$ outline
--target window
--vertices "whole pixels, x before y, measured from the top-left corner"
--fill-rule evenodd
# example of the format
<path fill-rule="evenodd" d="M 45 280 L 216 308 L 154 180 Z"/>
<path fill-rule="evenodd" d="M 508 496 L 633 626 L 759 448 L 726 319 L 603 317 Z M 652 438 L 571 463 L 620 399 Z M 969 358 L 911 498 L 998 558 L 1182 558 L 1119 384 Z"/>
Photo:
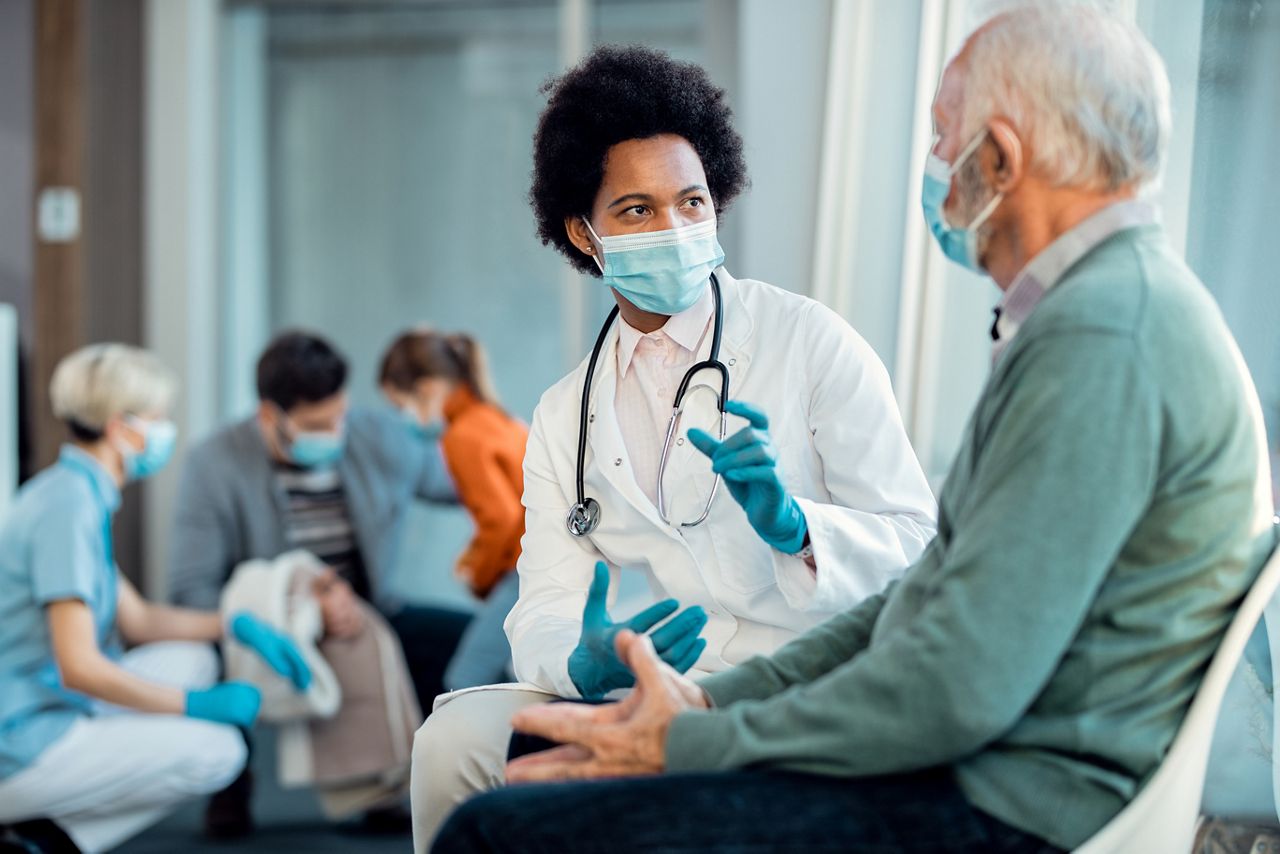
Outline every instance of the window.
<path fill-rule="evenodd" d="M 1194 142 L 1187 240 L 1187 261 L 1215 295 L 1237 340 L 1257 386 L 1268 426 L 1271 448 L 1280 448 L 1280 240 L 1275 232 L 1280 221 L 1280 171 L 1276 166 L 1276 140 L 1280 138 L 1280 4 L 1255 0 L 1204 0 L 1196 91 Z M 1273 479 L 1277 469 L 1273 455 Z"/>

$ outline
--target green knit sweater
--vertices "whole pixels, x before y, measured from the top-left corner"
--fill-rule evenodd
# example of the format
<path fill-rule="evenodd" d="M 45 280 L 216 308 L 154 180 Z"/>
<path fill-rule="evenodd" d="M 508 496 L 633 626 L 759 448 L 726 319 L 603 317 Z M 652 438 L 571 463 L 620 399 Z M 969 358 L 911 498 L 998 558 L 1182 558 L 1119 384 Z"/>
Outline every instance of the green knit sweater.
<path fill-rule="evenodd" d="M 1224 629 L 1259 567 L 1250 547 L 1271 521 L 1266 448 L 1257 396 L 1222 317 L 1205 289 L 1169 248 L 1158 225 L 1121 230 L 1090 252 L 1047 294 L 1000 359 L 974 413 L 940 500 L 938 536 L 899 583 L 778 650 L 701 682 L 717 709 L 680 715 L 669 730 L 668 771 L 774 768 L 837 776 L 882 775 L 950 764 L 966 797 L 983 812 L 1068 849 L 1086 840 L 1129 801 L 1166 752 Z"/>

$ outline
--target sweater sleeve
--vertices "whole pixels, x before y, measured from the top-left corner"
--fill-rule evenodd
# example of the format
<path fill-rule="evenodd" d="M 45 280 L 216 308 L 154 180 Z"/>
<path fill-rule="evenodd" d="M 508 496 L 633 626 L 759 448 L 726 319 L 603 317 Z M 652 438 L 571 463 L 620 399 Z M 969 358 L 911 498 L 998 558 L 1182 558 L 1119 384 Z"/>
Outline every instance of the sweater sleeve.
<path fill-rule="evenodd" d="M 501 576 L 515 567 L 510 565 L 509 544 L 518 539 L 524 515 L 520 494 L 503 470 L 497 454 L 485 437 L 454 429 L 446 433 L 443 440 L 443 448 L 460 499 L 473 519 L 475 529 L 471 540 L 458 561 L 459 566 L 466 567 L 472 589 L 477 595 L 486 596 Z"/>
<path fill-rule="evenodd" d="M 766 699 L 793 685 L 810 682 L 860 653 L 868 645 L 874 624 L 895 581 L 885 592 L 868 598 L 850 610 L 835 616 L 789 642 L 769 656 L 757 656 L 732 669 L 711 675 L 698 683 L 708 695 L 717 708 L 724 708 L 740 701 Z"/>
<path fill-rule="evenodd" d="M 927 562 L 913 568 L 880 613 L 883 621 L 896 606 L 912 616 L 881 629 L 873 646 L 809 682 L 790 685 L 769 698 L 736 703 L 723 710 L 683 714 L 672 723 L 667 746 L 668 768 L 678 771 L 766 766 L 845 776 L 897 773 L 953 762 L 980 749 L 1016 724 L 1048 682 L 1152 494 L 1161 438 L 1160 398 L 1130 337 L 1103 332 L 1079 331 L 1035 341 L 980 403 L 978 450 L 966 492 L 943 505 L 955 510 L 950 540 Z"/>
<path fill-rule="evenodd" d="M 170 599 L 180 606 L 215 611 L 219 606 L 221 591 L 236 562 L 233 540 L 235 527 L 226 510 L 222 490 L 222 480 L 214 447 L 206 445 L 197 448 L 189 454 L 180 478 L 172 525 L 168 561 Z"/>

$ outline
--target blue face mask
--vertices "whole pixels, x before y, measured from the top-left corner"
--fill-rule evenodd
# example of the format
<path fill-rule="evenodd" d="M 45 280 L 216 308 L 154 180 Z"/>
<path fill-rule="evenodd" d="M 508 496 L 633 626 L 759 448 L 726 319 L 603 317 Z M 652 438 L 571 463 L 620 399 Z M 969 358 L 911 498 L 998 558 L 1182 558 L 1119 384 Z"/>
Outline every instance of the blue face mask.
<path fill-rule="evenodd" d="M 296 465 L 307 469 L 325 468 L 335 465 L 341 457 L 343 452 L 344 437 L 341 433 L 319 432 L 302 432 L 295 435 L 290 444 L 289 453 L 290 460 Z"/>
<path fill-rule="evenodd" d="M 438 417 L 430 419 L 427 423 L 423 424 L 416 410 L 410 405 L 405 405 L 400 411 L 405 422 L 414 436 L 424 441 L 433 442 L 439 440 L 444 431 L 444 420 Z"/>
<path fill-rule="evenodd" d="M 276 428 L 286 449 L 286 456 L 294 465 L 308 469 L 326 468 L 335 465 L 342 456 L 344 443 L 344 436 L 341 428 L 333 432 L 309 431 L 293 431 L 292 439 L 281 425 Z M 289 419 L 282 409 L 276 408 L 281 424 Z"/>
<path fill-rule="evenodd" d="M 130 426 L 144 437 L 144 448 L 140 451 L 134 451 L 130 448 L 121 448 L 125 476 L 128 481 L 135 481 L 149 477 L 162 469 L 171 459 L 176 445 L 177 427 L 171 420 L 148 422 L 129 416 L 126 420 Z"/>
<path fill-rule="evenodd" d="M 987 136 L 985 128 L 964 148 L 953 164 L 948 164 L 930 150 L 927 160 L 923 179 L 922 204 L 925 219 L 946 257 L 973 272 L 984 273 L 979 257 L 978 240 L 980 230 L 1003 199 L 1003 194 L 997 194 L 966 228 L 953 228 L 947 223 L 943 208 L 950 192 L 953 177 Z"/>
<path fill-rule="evenodd" d="M 589 221 L 582 218 L 599 250 L 594 257 L 604 282 L 641 310 L 655 314 L 671 316 L 682 312 L 694 305 L 701 296 L 713 271 L 724 261 L 725 256 L 717 238 L 715 217 L 703 222 L 675 229 L 602 237 L 596 234 Z"/>

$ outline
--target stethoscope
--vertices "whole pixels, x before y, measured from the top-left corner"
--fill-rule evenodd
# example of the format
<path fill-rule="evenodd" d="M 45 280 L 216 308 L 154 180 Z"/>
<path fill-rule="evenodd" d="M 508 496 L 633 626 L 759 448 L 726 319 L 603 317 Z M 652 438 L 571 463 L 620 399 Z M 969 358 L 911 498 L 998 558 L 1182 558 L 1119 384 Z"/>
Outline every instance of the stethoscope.
<path fill-rule="evenodd" d="M 729 380 L 728 368 L 719 360 L 723 323 L 723 308 L 719 283 L 714 273 L 709 277 L 714 299 L 713 334 L 709 358 L 693 365 L 684 375 L 674 398 L 672 413 L 664 440 L 659 466 L 657 490 L 657 506 L 661 519 L 669 525 L 676 525 L 668 517 L 663 483 L 671 446 L 683 408 L 685 396 L 693 378 L 698 372 L 709 369 L 717 371 L 721 380 L 718 398 L 719 422 L 719 439 L 724 440 L 726 429 L 725 409 Z M 585 496 L 585 456 L 590 404 L 590 392 L 597 362 L 611 328 L 620 311 L 616 305 L 606 319 L 595 343 L 587 369 L 581 402 L 580 425 L 577 448 L 576 491 L 577 501 L 567 513 L 566 526 L 571 535 L 581 538 L 590 535 L 599 525 L 601 510 L 598 500 Z M 707 519 L 722 478 L 717 474 L 706 505 L 700 516 L 693 521 L 680 523 L 680 527 L 695 527 Z"/>

